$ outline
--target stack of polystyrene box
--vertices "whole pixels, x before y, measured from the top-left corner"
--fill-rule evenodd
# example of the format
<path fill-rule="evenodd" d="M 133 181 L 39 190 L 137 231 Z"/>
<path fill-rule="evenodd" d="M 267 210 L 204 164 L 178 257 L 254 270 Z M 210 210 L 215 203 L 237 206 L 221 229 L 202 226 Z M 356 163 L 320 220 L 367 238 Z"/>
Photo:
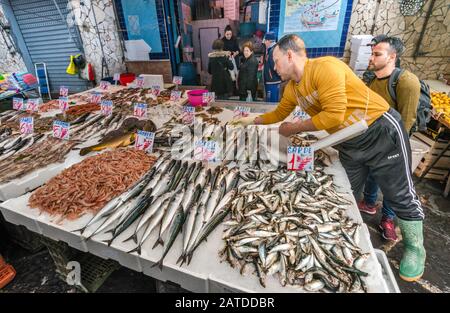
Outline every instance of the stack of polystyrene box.
<path fill-rule="evenodd" d="M 224 0 L 224 17 L 229 19 L 231 20 L 235 20 L 239 21 L 239 1 L 237 0 Z"/>
<path fill-rule="evenodd" d="M 351 49 L 350 66 L 353 70 L 358 76 L 362 76 L 362 74 L 367 68 L 371 54 L 371 47 L 366 45 L 371 42 L 373 35 L 356 35 L 351 37 Z"/>

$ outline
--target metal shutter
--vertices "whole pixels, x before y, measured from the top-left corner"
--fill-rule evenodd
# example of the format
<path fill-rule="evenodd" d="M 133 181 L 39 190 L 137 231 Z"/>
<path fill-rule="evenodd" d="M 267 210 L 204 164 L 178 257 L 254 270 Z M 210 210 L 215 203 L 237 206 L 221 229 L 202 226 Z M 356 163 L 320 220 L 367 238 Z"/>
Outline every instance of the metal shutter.
<path fill-rule="evenodd" d="M 50 88 L 52 93 L 59 93 L 59 86 L 68 86 L 71 93 L 79 92 L 87 89 L 88 85 L 87 81 L 81 79 L 76 75 L 67 75 L 66 70 L 70 60 L 70 55 L 75 55 L 81 53 L 80 49 L 81 47 L 79 35 L 73 26 L 70 30 L 65 22 L 69 11 L 67 7 L 69 0 L 9 0 L 23 37 L 33 63 L 45 62 L 47 66 Z M 64 23 L 55 4 L 56 2 L 64 19 Z"/>

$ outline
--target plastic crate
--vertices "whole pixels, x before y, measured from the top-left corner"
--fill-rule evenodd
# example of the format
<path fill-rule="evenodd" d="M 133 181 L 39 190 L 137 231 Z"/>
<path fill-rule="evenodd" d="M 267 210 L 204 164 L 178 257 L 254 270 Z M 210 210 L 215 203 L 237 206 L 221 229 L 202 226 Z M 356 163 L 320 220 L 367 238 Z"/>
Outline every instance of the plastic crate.
<path fill-rule="evenodd" d="M 32 253 L 36 253 L 44 248 L 44 246 L 41 241 L 41 237 L 40 235 L 29 230 L 25 227 L 21 225 L 15 225 L 5 221 L 0 213 L 0 222 L 3 224 L 4 228 L 8 234 L 11 241 Z"/>
<path fill-rule="evenodd" d="M 2 265 L 4 266 L 0 266 L 0 289 L 2 289 L 4 287 L 13 280 L 16 274 L 16 272 L 14 268 L 10 265 Z"/>

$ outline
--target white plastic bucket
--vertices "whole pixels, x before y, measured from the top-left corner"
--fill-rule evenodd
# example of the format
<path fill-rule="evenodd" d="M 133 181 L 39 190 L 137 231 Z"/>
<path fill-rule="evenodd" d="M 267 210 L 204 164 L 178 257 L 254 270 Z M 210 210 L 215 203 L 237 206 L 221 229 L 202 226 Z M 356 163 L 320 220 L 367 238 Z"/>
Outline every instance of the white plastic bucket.
<path fill-rule="evenodd" d="M 411 164 L 412 168 L 413 173 L 420 163 L 423 157 L 429 152 L 430 148 L 429 146 L 419 141 L 410 138 L 410 142 L 412 154 L 412 160 Z"/>

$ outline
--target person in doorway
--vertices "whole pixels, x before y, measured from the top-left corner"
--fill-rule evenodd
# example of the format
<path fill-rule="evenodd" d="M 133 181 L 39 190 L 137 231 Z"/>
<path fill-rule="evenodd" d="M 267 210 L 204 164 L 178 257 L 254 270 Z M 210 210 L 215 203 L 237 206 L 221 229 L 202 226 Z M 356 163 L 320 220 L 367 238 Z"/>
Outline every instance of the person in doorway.
<path fill-rule="evenodd" d="M 390 77 L 396 68 L 396 63 L 404 50 L 404 46 L 402 42 L 399 38 L 382 35 L 374 38 L 376 39 L 372 42 L 372 54 L 369 63 L 368 70 L 375 74 L 375 78 L 368 82 L 369 88 L 383 97 L 389 104 L 393 108 L 399 112 L 406 130 L 409 133 L 415 122 L 421 90 L 420 82 L 416 75 L 408 71 L 404 70 L 398 78 L 397 84 L 395 89 L 396 97 L 396 102 L 391 96 L 389 92 L 389 85 Z M 360 211 L 371 215 L 375 214 L 380 205 L 376 203 L 378 191 L 378 187 L 372 175 L 369 175 L 364 188 L 364 199 L 358 203 Z M 382 218 L 379 226 L 384 239 L 397 242 L 398 238 L 395 229 L 394 219 L 395 213 L 389 205 L 388 201 L 382 201 Z"/>
<path fill-rule="evenodd" d="M 281 79 L 277 72 L 274 70 L 275 65 L 273 59 L 273 50 L 276 43 L 276 35 L 272 32 L 267 32 L 264 37 L 264 43 L 266 48 L 264 56 L 264 65 L 263 72 L 265 95 L 265 102 L 279 102 L 280 98 Z"/>
<path fill-rule="evenodd" d="M 239 45 L 237 40 L 233 33 L 232 29 L 230 25 L 227 25 L 224 30 L 224 36 L 222 39 L 223 43 L 224 41 L 224 46 L 223 50 L 225 51 L 229 51 L 231 55 L 234 59 L 237 66 L 237 69 L 239 69 L 238 63 L 238 57 L 240 53 Z"/>
<path fill-rule="evenodd" d="M 214 91 L 217 99 L 221 100 L 225 100 L 229 97 L 233 90 L 231 77 L 229 71 L 229 70 L 233 70 L 234 66 L 230 59 L 230 51 L 223 51 L 224 44 L 222 40 L 217 39 L 213 42 L 212 49 L 214 51 L 208 54 L 209 59 L 208 62 L 208 73 L 212 75 L 212 79 L 210 89 L 213 93 Z"/>
<path fill-rule="evenodd" d="M 257 81 L 258 62 L 254 54 L 253 44 L 250 42 L 246 42 L 243 46 L 243 53 L 244 57 L 241 64 L 240 71 L 238 76 L 238 80 L 239 94 L 240 100 L 246 100 L 248 96 L 248 92 L 250 92 L 252 99 L 256 101 Z"/>
<path fill-rule="evenodd" d="M 248 125 L 253 124 L 270 124 L 282 121 L 298 106 L 312 117 L 295 123 L 285 122 L 280 125 L 279 130 L 280 134 L 287 137 L 300 132 L 322 130 L 332 133 L 362 120 L 367 122 L 368 128 L 364 133 L 334 146 L 339 152 L 339 158 L 348 176 L 355 198 L 359 197 L 370 172 L 379 186 L 387 202 L 396 214 L 403 238 L 404 250 L 399 269 L 400 277 L 407 281 L 417 281 L 424 273 L 426 253 L 423 243 L 423 225 L 424 213 L 420 202 L 416 194 L 410 171 L 411 150 L 408 137 L 398 112 L 391 108 L 382 97 L 367 87 L 345 63 L 333 57 L 307 58 L 304 41 L 298 35 L 286 35 L 277 44 L 273 51 L 274 68 L 283 80 L 289 80 L 282 98 L 275 110 L 256 117 L 247 117 L 236 120 L 234 124 Z"/>

